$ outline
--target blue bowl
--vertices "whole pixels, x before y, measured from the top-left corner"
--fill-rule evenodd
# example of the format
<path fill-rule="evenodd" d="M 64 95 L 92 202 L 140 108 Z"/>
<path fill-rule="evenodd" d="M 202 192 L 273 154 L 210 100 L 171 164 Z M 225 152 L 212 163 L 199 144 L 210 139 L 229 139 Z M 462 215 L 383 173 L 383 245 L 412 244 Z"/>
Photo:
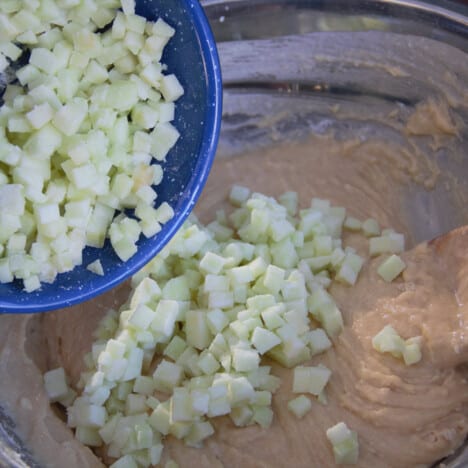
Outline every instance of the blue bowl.
<path fill-rule="evenodd" d="M 175 215 L 155 237 L 147 239 L 142 236 L 138 244 L 138 252 L 126 262 L 119 261 L 108 240 L 102 249 L 86 248 L 83 254 L 83 264 L 70 272 L 59 274 L 53 284 L 42 284 L 41 289 L 30 293 L 24 292 L 21 281 L 0 285 L 0 313 L 27 313 L 48 311 L 69 306 L 92 298 L 118 285 L 141 268 L 159 252 L 175 233 L 190 213 L 204 186 L 214 158 L 221 121 L 222 95 L 221 72 L 215 43 L 207 20 L 198 0 L 137 0 L 137 13 L 153 21 L 160 17 L 176 29 L 176 33 L 166 47 L 162 60 L 168 67 L 168 73 L 174 73 L 184 87 L 185 93 L 176 103 L 176 116 L 174 124 L 181 134 L 179 140 L 166 159 L 163 182 L 157 188 L 158 195 L 156 206 L 166 201 L 174 208 Z M 86 265 L 99 258 L 105 271 L 104 276 L 99 276 L 87 270 Z"/>

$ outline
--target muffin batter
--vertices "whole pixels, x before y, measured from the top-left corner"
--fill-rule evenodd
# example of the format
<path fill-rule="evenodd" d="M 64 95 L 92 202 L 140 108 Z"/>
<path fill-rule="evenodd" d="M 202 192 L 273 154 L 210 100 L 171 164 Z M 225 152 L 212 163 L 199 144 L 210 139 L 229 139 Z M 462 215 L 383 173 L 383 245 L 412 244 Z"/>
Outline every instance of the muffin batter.
<path fill-rule="evenodd" d="M 273 363 L 272 374 L 281 377 L 282 385 L 273 397 L 274 422 L 268 430 L 257 427 L 236 428 L 226 416 L 212 420 L 217 433 L 206 441 L 203 449 L 192 449 L 169 436 L 165 442 L 164 460 L 171 458 L 182 467 L 322 467 L 335 466 L 330 445 L 325 436 L 326 429 L 341 421 L 357 432 L 360 444 L 359 467 L 407 467 L 428 466 L 450 453 L 464 441 L 468 432 L 468 384 L 465 364 L 468 360 L 468 266 L 468 238 L 465 234 L 462 244 L 450 242 L 421 245 L 402 256 L 408 265 L 404 275 L 389 285 L 375 274 L 381 259 L 366 262 L 356 287 L 334 286 L 331 291 L 344 316 L 345 328 L 332 349 L 305 364 L 323 363 L 334 372 L 327 387 L 328 406 L 314 401 L 312 410 L 300 421 L 287 410 L 287 403 L 292 397 L 292 371 Z M 287 190 L 298 190 L 302 207 L 314 196 L 330 199 L 334 205 L 346 206 L 350 215 L 364 219 L 372 216 L 378 219 L 381 225 L 405 232 L 406 228 L 401 216 L 406 188 L 417 175 L 419 184 L 429 185 L 437 179 L 437 171 L 423 158 L 413 158 L 409 152 L 376 142 L 338 142 L 331 138 L 314 138 L 309 141 L 233 158 L 217 160 L 196 211 L 203 222 L 211 221 L 234 182 L 269 195 L 278 195 Z M 0 375 L 9 377 L 0 380 L 0 401 L 12 415 L 27 446 L 37 459 L 48 466 L 89 467 L 101 466 L 100 459 L 76 440 L 60 414 L 50 407 L 43 388 L 42 372 L 63 365 L 75 386 L 82 369 L 82 356 L 88 352 L 93 341 L 92 333 L 101 317 L 110 307 L 117 308 L 125 301 L 129 288 L 123 285 L 103 296 L 69 310 L 33 316 L 4 316 L 0 318 Z M 423 335 L 422 362 L 408 368 L 393 357 L 377 353 L 372 347 L 371 338 L 387 324 L 391 324 L 403 338 Z M 367 256 L 367 240 L 349 233 L 344 244 L 354 246 L 362 255 Z"/>

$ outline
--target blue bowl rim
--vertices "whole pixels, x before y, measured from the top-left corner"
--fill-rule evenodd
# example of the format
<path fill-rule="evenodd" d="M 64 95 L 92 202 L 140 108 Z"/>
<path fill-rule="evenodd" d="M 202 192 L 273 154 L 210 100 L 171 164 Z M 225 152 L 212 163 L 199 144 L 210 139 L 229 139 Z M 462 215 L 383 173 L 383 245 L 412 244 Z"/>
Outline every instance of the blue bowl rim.
<path fill-rule="evenodd" d="M 123 268 L 105 283 L 87 292 L 72 295 L 67 294 L 63 300 L 43 301 L 39 304 L 25 304 L 8 302 L 8 298 L 0 299 L 0 315 L 6 313 L 26 314 L 52 311 L 81 303 L 98 296 L 123 282 L 140 269 L 156 255 L 168 242 L 182 225 L 190 214 L 206 183 L 214 159 L 220 132 L 222 111 L 222 80 L 220 63 L 215 40 L 209 23 L 202 6 L 197 0 L 186 0 L 187 8 L 192 12 L 195 29 L 204 40 L 200 41 L 201 50 L 206 69 L 214 71 L 207 74 L 207 97 L 210 101 L 207 106 L 206 117 L 206 124 L 203 135 L 200 153 L 206 155 L 202 164 L 197 164 L 197 178 L 191 180 L 186 189 L 190 195 L 185 199 L 185 203 L 171 226 L 162 230 L 157 236 L 157 240 L 145 253 L 141 260 L 129 268 Z M 214 98 L 213 103 L 210 98 Z"/>

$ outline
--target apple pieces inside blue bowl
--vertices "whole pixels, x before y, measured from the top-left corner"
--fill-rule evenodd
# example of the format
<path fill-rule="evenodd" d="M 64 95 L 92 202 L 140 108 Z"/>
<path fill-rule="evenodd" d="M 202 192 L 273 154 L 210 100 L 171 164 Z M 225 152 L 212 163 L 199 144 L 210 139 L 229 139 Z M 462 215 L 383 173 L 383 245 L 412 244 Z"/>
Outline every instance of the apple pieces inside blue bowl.
<path fill-rule="evenodd" d="M 13 313 L 39 312 L 61 308 L 87 300 L 115 286 L 136 272 L 160 251 L 187 218 L 203 188 L 213 161 L 220 127 L 222 91 L 220 70 L 215 43 L 202 8 L 197 0 L 119 1 L 109 0 L 104 8 L 99 2 L 87 2 L 78 7 L 34 11 L 34 4 L 20 22 L 15 12 L 4 14 L 4 27 L 0 34 L 0 69 L 3 77 L 15 70 L 14 77 L 3 91 L 0 118 L 0 312 Z"/>

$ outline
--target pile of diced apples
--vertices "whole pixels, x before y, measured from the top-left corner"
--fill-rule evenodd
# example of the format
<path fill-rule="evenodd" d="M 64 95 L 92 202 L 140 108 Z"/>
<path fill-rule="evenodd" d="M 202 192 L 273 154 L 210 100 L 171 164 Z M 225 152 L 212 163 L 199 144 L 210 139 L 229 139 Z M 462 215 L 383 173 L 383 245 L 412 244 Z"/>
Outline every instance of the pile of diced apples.
<path fill-rule="evenodd" d="M 53 282 L 57 274 L 71 270 L 82 263 L 82 252 L 86 246 L 101 248 L 108 236 L 117 256 L 124 261 L 136 253 L 139 236 L 153 237 L 174 214 L 167 202 L 154 209 L 157 194 L 153 187 L 161 182 L 163 175 L 161 163 L 180 135 L 171 122 L 174 118 L 174 103 L 184 92 L 174 74 L 165 74 L 166 68 L 160 61 L 163 49 L 176 31 L 161 19 L 151 22 L 134 13 L 134 0 L 1 0 L 0 5 L 0 73 L 6 73 L 11 63 L 30 53 L 27 64 L 16 71 L 17 81 L 6 86 L 0 113 L 0 283 L 8 283 L 17 278 L 23 280 L 25 291 L 40 289 L 41 282 Z M 125 209 L 134 209 L 135 218 L 125 214 Z M 99 265 L 93 265 L 92 270 L 103 274 Z"/>
<path fill-rule="evenodd" d="M 114 459 L 113 468 L 146 467 L 160 462 L 165 437 L 169 435 L 183 440 L 188 446 L 199 447 L 214 433 L 213 418 L 227 415 L 236 426 L 258 425 L 266 429 L 273 421 L 272 396 L 282 383 L 262 361 L 265 355 L 294 371 L 292 392 L 299 395 L 288 403 L 289 410 L 299 418 L 304 417 L 316 401 L 327 404 L 326 389 L 332 371 L 323 365 L 305 365 L 310 358 L 326 351 L 343 328 L 342 314 L 327 290 L 334 280 L 351 286 L 356 282 L 363 260 L 353 249 L 342 245 L 342 228 L 360 231 L 373 240 L 379 239 L 379 253 L 394 253 L 403 249 L 403 237 L 389 230 L 382 234 L 376 222 L 371 219 L 363 223 L 346 215 L 345 209 L 331 206 L 326 200 L 313 199 L 309 208 L 298 210 L 297 193 L 287 192 L 277 200 L 235 185 L 230 194 L 233 210 L 229 215 L 220 210 L 214 221 L 203 228 L 194 217 L 187 222 L 159 255 L 132 278 L 133 292 L 119 313 L 112 311 L 104 318 L 96 332 L 96 340 L 85 359 L 87 370 L 81 375 L 79 396 L 67 386 L 62 368 L 46 373 L 46 387 L 51 399 L 67 406 L 68 423 L 80 441 L 92 447 L 103 447 L 107 457 Z M 357 435 L 343 424 L 328 431 L 337 463 L 355 463 L 358 455 Z"/>

